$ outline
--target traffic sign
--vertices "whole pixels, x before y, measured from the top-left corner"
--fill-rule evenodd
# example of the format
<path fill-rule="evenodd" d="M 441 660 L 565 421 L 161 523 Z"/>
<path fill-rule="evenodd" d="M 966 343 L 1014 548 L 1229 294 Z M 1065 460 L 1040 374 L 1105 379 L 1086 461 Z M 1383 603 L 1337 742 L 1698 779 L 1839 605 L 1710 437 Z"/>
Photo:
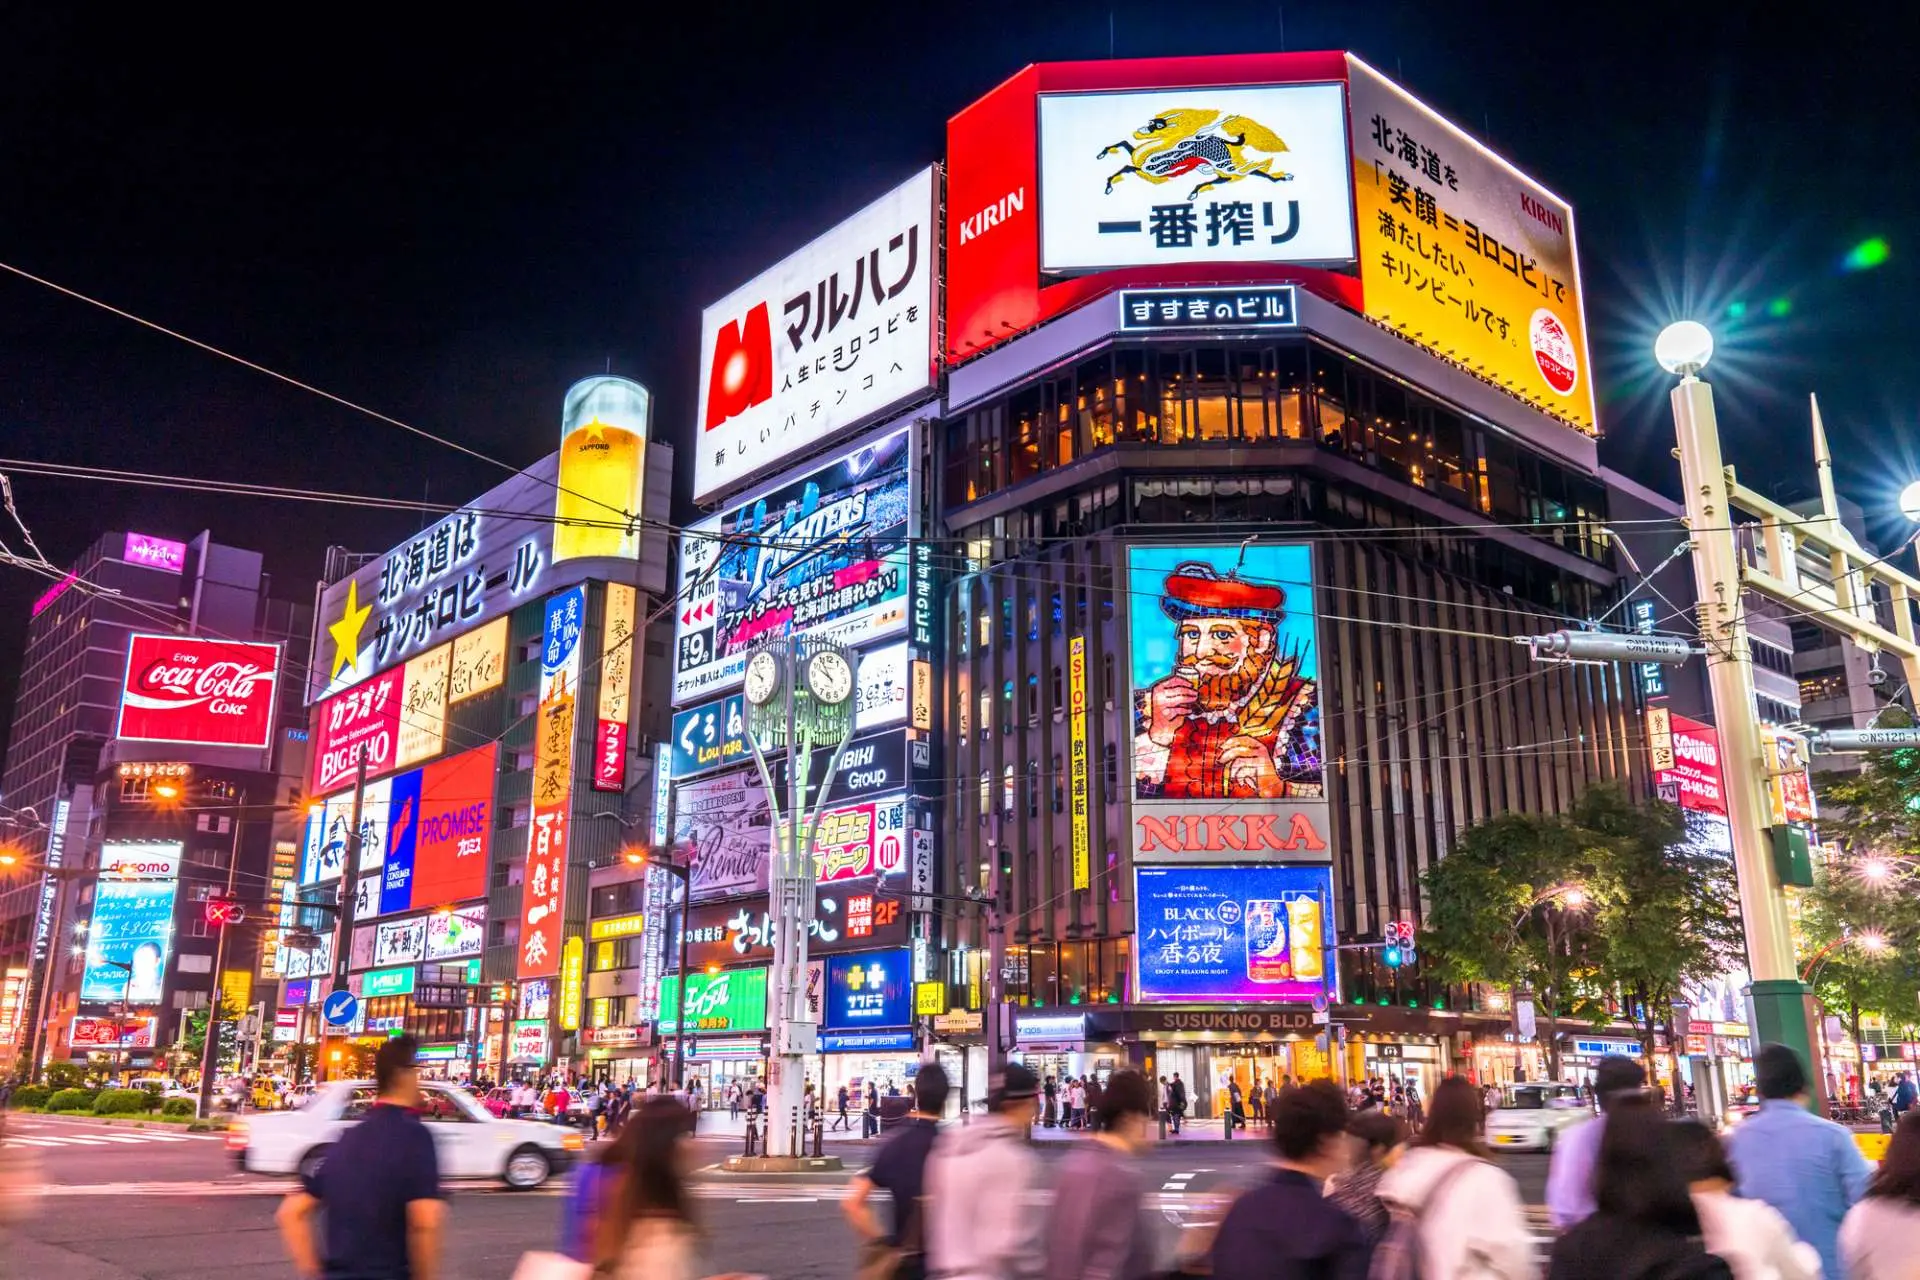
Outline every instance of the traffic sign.
<path fill-rule="evenodd" d="M 337 990 L 327 996 L 322 1004 L 323 1015 L 328 1024 L 335 1026 L 345 1026 L 352 1023 L 358 1011 L 358 1001 L 351 991 Z"/>

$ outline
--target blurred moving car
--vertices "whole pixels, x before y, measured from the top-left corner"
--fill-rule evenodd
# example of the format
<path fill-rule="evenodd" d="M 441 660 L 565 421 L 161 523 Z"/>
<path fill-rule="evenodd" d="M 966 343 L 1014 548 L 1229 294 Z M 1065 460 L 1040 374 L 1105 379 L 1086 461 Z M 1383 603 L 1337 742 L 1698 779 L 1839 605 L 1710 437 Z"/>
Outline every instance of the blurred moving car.
<path fill-rule="evenodd" d="M 488 1090 L 481 1103 L 488 1113 L 497 1119 L 506 1117 L 511 1107 L 512 1089 L 497 1086 Z"/>
<path fill-rule="evenodd" d="M 424 1084 L 421 1114 L 434 1141 L 443 1179 L 497 1179 L 513 1190 L 530 1190 L 571 1167 L 585 1146 L 581 1134 L 549 1124 L 496 1118 L 468 1093 L 453 1086 L 435 1082 Z M 237 1120 L 228 1130 L 227 1145 L 243 1172 L 309 1175 L 318 1169 L 338 1135 L 372 1107 L 378 1092 L 371 1081 L 335 1081 L 317 1087 L 310 1102 L 300 1109 Z"/>
<path fill-rule="evenodd" d="M 1519 1151 L 1551 1151 L 1559 1132 L 1592 1116 L 1594 1111 L 1583 1099 L 1578 1085 L 1531 1082 L 1510 1084 L 1502 1088 L 1499 1104 L 1486 1119 L 1487 1142 L 1496 1149 Z"/>

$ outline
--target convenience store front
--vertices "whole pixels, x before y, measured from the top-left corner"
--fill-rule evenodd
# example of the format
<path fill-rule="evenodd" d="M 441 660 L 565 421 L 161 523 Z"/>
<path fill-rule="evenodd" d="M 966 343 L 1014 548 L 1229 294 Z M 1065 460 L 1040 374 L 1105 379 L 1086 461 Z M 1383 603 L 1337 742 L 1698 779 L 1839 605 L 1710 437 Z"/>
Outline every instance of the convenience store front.
<path fill-rule="evenodd" d="M 707 972 L 693 971 L 688 977 L 685 1005 L 685 1060 L 688 1081 L 698 1081 L 705 1107 L 724 1107 L 731 1086 L 765 1082 L 769 1039 L 767 1034 L 768 968 L 756 967 Z M 668 974 L 661 984 L 658 1055 L 665 1074 L 671 1074 L 671 1056 L 680 1002 L 678 974 Z"/>

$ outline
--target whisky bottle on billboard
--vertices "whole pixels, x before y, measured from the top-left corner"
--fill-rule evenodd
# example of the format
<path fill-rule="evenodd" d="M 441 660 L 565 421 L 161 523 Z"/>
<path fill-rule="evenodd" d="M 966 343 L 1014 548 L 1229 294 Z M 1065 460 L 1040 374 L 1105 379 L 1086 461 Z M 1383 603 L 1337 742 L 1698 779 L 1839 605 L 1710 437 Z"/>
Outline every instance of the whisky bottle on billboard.
<path fill-rule="evenodd" d="M 1286 903 L 1294 977 L 1303 981 L 1320 981 L 1325 970 L 1322 906 L 1319 900 L 1311 895 L 1302 894 L 1289 899 Z"/>
<path fill-rule="evenodd" d="M 1284 904 L 1276 899 L 1245 901 L 1244 912 L 1248 980 L 1255 983 L 1276 983 L 1292 981 L 1294 974 L 1289 958 L 1288 915 Z"/>
<path fill-rule="evenodd" d="M 590 557 L 636 558 L 639 551 L 639 525 L 644 487 L 644 454 L 650 416 L 650 393 L 638 383 L 621 377 L 601 376 L 579 381 L 566 391 L 558 469 L 552 563 Z"/>

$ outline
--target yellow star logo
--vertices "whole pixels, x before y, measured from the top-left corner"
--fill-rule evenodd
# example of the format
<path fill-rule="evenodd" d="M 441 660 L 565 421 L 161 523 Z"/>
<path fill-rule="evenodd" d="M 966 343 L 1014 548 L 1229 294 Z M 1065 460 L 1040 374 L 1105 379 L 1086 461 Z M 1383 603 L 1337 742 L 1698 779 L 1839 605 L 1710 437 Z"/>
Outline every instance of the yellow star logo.
<path fill-rule="evenodd" d="M 329 625 L 328 631 L 337 647 L 329 679 L 337 678 L 343 668 L 350 666 L 357 656 L 359 635 L 371 611 L 371 606 L 360 606 L 357 597 L 357 582 L 350 579 L 348 596 L 340 619 Z"/>

